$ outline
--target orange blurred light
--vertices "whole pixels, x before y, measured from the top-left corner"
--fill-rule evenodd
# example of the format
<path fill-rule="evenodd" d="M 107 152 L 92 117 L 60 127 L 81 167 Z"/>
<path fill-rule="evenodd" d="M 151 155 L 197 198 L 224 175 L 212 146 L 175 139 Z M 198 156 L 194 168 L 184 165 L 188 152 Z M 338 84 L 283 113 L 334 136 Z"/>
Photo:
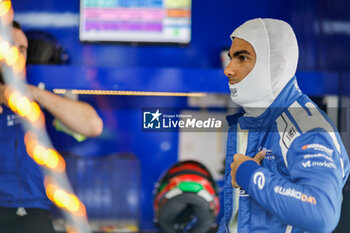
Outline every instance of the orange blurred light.
<path fill-rule="evenodd" d="M 57 189 L 58 188 L 54 185 L 50 183 L 48 184 L 47 184 L 45 188 L 46 188 L 46 194 L 49 199 L 49 200 L 54 201 L 54 199 L 53 195 Z"/>
<path fill-rule="evenodd" d="M 40 109 L 39 111 L 39 115 L 37 119 L 38 120 L 32 121 L 29 119 L 33 116 L 28 116 L 32 113 L 28 113 L 30 114 L 27 116 L 29 121 L 31 121 L 32 125 L 37 128 L 44 127 L 45 123 L 45 118 L 43 113 Z"/>
<path fill-rule="evenodd" d="M 31 109 L 31 104 L 28 98 L 24 96 L 20 97 L 16 104 L 17 112 L 23 117 L 28 115 Z"/>
<path fill-rule="evenodd" d="M 47 158 L 47 153 L 46 149 L 42 146 L 40 145 L 36 145 L 33 152 L 33 158 L 35 161 L 36 162 L 41 165 L 45 164 L 46 156 Z"/>
<path fill-rule="evenodd" d="M 25 60 L 24 56 L 21 54 L 20 53 L 16 62 L 13 66 L 13 70 L 17 73 L 20 73 L 24 69 L 26 61 Z"/>
<path fill-rule="evenodd" d="M 65 171 L 65 167 L 66 167 L 65 161 L 61 155 L 58 155 L 58 161 L 59 159 L 58 165 L 53 169 L 57 172 L 63 172 Z"/>
<path fill-rule="evenodd" d="M 10 94 L 14 91 L 13 87 L 8 84 L 7 87 L 8 88 L 5 88 L 4 92 L 4 96 L 7 100 L 9 98 Z"/>
<path fill-rule="evenodd" d="M 19 56 L 19 52 L 17 48 L 17 47 L 12 46 L 14 47 L 11 47 L 6 57 L 6 63 L 10 66 L 14 65 L 16 62 Z"/>
<path fill-rule="evenodd" d="M 40 109 L 40 108 L 37 103 L 33 101 L 32 103 L 31 101 L 31 108 L 29 114 L 27 116 L 28 120 L 32 122 L 36 121 L 39 117 L 41 112 Z"/>
<path fill-rule="evenodd" d="M 78 211 L 80 206 L 80 202 L 78 198 L 74 195 L 73 194 L 69 194 L 69 202 L 68 202 L 66 207 L 69 211 L 74 212 Z"/>
<path fill-rule="evenodd" d="M 67 193 L 63 190 L 58 189 L 58 190 L 55 191 L 53 197 L 55 204 L 60 207 L 64 207 L 67 206 L 68 200 L 69 202 L 69 197 Z"/>
<path fill-rule="evenodd" d="M 11 26 L 13 21 L 14 16 L 14 12 L 12 8 L 10 8 L 10 10 L 3 16 L 2 17 L 1 21 L 2 25 L 7 26 Z"/>
<path fill-rule="evenodd" d="M 72 213 L 74 214 L 74 215 L 82 217 L 80 216 L 86 216 L 86 209 L 83 203 L 80 202 L 80 206 L 78 207 L 80 207 L 78 211 Z"/>
<path fill-rule="evenodd" d="M 47 152 L 48 156 L 47 157 L 46 166 L 53 169 L 54 167 L 55 169 L 58 164 L 59 160 L 59 156 L 57 152 L 56 151 L 52 149 L 48 149 Z"/>
<path fill-rule="evenodd" d="M 10 47 L 9 43 L 6 41 L 4 41 L 0 43 L 0 60 L 4 59 L 7 55 L 9 51 Z"/>
<path fill-rule="evenodd" d="M 29 131 L 25 134 L 25 135 L 24 139 L 26 147 L 27 152 L 30 157 L 33 157 L 33 153 L 34 149 L 37 144 L 37 140 L 35 134 Z"/>
<path fill-rule="evenodd" d="M 67 224 L 66 229 L 67 233 L 80 233 L 71 225 Z"/>
<path fill-rule="evenodd" d="M 7 14 L 11 8 L 11 1 L 6 1 L 6 0 L 0 3 L 0 16 L 3 16 Z"/>
<path fill-rule="evenodd" d="M 48 175 L 46 175 L 44 179 L 44 183 L 45 189 L 48 185 L 53 184 L 54 179 L 50 176 Z"/>
<path fill-rule="evenodd" d="M 36 137 L 34 133 L 30 131 L 27 131 L 24 137 L 25 144 L 27 144 L 31 141 L 35 140 L 36 142 Z"/>
<path fill-rule="evenodd" d="M 78 231 L 72 230 L 67 230 L 67 233 L 80 233 Z"/>
<path fill-rule="evenodd" d="M 16 108 L 18 100 L 19 100 L 21 96 L 20 95 L 18 92 L 15 91 L 11 93 L 8 99 L 8 104 L 11 110 L 15 112 L 17 108 Z"/>

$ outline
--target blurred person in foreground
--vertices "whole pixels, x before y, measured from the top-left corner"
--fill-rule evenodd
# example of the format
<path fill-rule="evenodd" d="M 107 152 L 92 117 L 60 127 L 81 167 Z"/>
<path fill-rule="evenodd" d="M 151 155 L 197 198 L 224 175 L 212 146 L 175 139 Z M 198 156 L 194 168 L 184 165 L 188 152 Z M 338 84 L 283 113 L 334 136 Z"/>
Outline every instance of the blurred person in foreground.
<path fill-rule="evenodd" d="M 295 75 L 298 61 L 298 44 L 292 28 L 284 21 L 258 18 L 246 22 L 235 30 L 231 35 L 232 43 L 229 53 L 230 61 L 224 71 L 229 80 L 232 101 L 243 107 L 244 111 L 227 117 L 230 127 L 228 135 L 224 195 L 224 215 L 219 228 L 218 233 L 280 232 L 315 232 L 319 233 L 330 232 L 336 227 L 340 217 L 342 197 L 342 189 L 349 175 L 349 159 L 339 135 L 332 121 L 305 95 L 299 89 Z"/>
<path fill-rule="evenodd" d="M 0 233 L 50 233 L 55 232 L 51 223 L 52 218 L 50 212 L 51 204 L 46 195 L 43 180 L 43 176 L 39 167 L 27 154 L 24 142 L 24 132 L 21 125 L 21 118 L 8 108 L 4 94 L 8 87 L 4 82 L 1 74 L 0 81 L 0 125 L 1 129 L 0 134 L 0 211 Z M 101 134 L 103 127 L 103 122 L 92 106 L 84 102 L 68 99 L 31 85 L 27 85 L 28 89 L 33 99 L 68 128 L 73 131 L 88 137 L 94 137 Z M 14 44 L 22 55 L 27 58 L 28 41 L 19 24 L 14 20 L 11 31 Z"/>

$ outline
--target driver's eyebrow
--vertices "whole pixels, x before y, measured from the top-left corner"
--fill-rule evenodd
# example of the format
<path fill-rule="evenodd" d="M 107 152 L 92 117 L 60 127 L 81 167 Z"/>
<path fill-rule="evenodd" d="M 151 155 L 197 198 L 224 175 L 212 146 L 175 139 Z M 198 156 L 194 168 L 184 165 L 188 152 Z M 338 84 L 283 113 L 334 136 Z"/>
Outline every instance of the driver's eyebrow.
<path fill-rule="evenodd" d="M 235 56 L 235 58 L 243 54 L 249 55 L 253 55 L 251 53 L 246 50 L 238 50 L 240 51 L 236 51 L 233 55 L 234 58 Z M 228 54 L 228 55 L 231 60 L 232 57 L 230 53 L 229 51 Z"/>
<path fill-rule="evenodd" d="M 238 57 L 240 55 L 244 54 L 249 55 L 253 55 L 251 53 L 246 50 L 238 50 L 240 51 L 236 51 L 233 56 L 234 57 Z"/>

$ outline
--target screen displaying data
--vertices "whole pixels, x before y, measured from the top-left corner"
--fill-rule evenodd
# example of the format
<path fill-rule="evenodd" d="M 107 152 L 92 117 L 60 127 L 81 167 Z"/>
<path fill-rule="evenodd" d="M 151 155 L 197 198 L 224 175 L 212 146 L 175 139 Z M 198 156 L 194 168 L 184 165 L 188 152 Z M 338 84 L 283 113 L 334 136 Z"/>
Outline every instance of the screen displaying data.
<path fill-rule="evenodd" d="M 81 0 L 80 5 L 80 31 L 79 35 L 81 41 L 123 42 L 141 42 L 176 43 L 186 44 L 190 42 L 191 38 L 191 0 Z"/>

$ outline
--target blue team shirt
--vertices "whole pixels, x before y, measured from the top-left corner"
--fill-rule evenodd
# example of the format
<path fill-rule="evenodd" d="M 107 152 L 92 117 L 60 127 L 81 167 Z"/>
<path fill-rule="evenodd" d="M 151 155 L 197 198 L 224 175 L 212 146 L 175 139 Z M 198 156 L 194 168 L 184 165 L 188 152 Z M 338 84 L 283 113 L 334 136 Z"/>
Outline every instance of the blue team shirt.
<path fill-rule="evenodd" d="M 20 207 L 29 208 L 33 208 L 50 209 L 50 201 L 47 199 L 43 182 L 43 176 L 39 167 L 28 155 L 24 143 L 24 133 L 21 123 L 23 119 L 15 114 L 7 107 L 3 106 L 4 111 L 0 116 L 0 175 L 0 206 L 3 207 L 16 208 Z"/>

